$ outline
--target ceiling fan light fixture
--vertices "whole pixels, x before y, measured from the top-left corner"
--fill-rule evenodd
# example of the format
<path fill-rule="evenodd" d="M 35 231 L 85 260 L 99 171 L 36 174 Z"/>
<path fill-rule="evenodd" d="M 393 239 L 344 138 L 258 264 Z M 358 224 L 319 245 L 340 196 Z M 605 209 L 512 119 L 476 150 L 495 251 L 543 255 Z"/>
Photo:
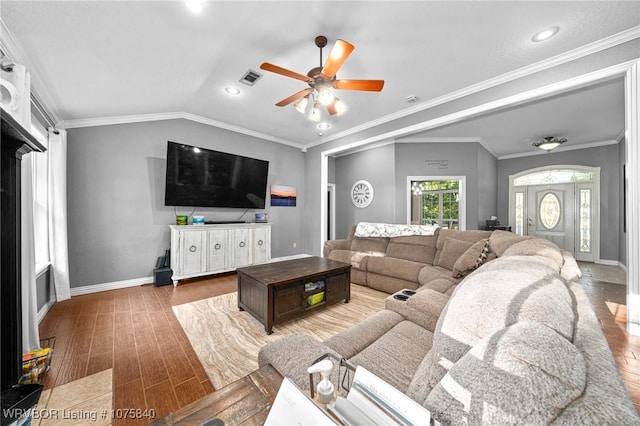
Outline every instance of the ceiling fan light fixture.
<path fill-rule="evenodd" d="M 319 102 L 324 106 L 326 106 L 334 102 L 335 97 L 331 90 L 325 87 L 319 90 L 318 99 Z"/>
<path fill-rule="evenodd" d="M 334 108 L 336 112 L 336 115 L 339 116 L 345 113 L 348 109 L 348 107 L 343 101 L 336 97 L 334 101 Z"/>
<path fill-rule="evenodd" d="M 542 150 L 549 152 L 565 142 L 567 142 L 567 138 L 547 137 L 543 139 L 532 143 L 532 147 L 533 146 Z"/>
<path fill-rule="evenodd" d="M 299 112 L 301 114 L 305 114 L 307 106 L 309 101 L 309 97 L 305 96 L 296 102 L 294 105 L 295 110 Z"/>
<path fill-rule="evenodd" d="M 321 114 L 319 105 L 317 101 L 314 104 L 309 116 L 310 121 L 319 122 L 321 118 Z"/>

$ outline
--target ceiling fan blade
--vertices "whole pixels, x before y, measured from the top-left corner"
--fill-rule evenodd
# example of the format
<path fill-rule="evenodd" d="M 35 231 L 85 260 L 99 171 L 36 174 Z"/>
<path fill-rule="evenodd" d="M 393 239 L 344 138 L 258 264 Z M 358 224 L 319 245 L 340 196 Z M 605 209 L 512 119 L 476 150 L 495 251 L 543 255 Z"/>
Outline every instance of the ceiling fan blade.
<path fill-rule="evenodd" d="M 335 89 L 348 90 L 367 91 L 371 91 L 380 92 L 384 85 L 384 80 L 335 80 L 332 84 Z"/>
<path fill-rule="evenodd" d="M 298 73 L 281 67 L 270 63 L 264 62 L 266 63 L 261 64 L 260 68 L 264 70 L 272 72 L 289 77 L 300 80 L 305 82 L 309 82 L 313 80 L 309 76 L 303 75 Z"/>
<path fill-rule="evenodd" d="M 354 46 L 344 40 L 338 39 L 334 45 L 326 62 L 321 72 L 326 77 L 330 79 L 334 77 L 339 69 L 346 60 L 353 50 Z"/>
<path fill-rule="evenodd" d="M 284 99 L 277 103 L 276 102 L 276 106 L 281 106 L 279 107 L 285 106 L 295 101 L 296 100 L 305 96 L 312 92 L 312 88 L 306 88 Z"/>

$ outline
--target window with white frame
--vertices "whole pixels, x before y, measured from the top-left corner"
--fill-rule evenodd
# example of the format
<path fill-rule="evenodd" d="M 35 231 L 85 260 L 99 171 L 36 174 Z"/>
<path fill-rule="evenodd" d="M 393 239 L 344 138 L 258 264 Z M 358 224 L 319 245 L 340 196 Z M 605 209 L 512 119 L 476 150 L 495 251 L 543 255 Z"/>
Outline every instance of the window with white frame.
<path fill-rule="evenodd" d="M 459 229 L 460 225 L 460 180 L 410 180 L 411 202 L 411 216 L 410 223 L 421 225 L 427 224 L 432 225 L 436 224 L 443 228 L 452 229 Z"/>

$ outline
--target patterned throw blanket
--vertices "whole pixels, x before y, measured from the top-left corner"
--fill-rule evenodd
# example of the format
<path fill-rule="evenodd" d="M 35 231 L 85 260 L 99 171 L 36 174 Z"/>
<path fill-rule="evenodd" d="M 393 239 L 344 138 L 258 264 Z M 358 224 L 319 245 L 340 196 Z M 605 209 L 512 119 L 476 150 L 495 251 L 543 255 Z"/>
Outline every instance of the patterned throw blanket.
<path fill-rule="evenodd" d="M 416 235 L 433 235 L 438 226 L 439 225 L 415 225 L 397 224 L 375 223 L 360 222 L 356 227 L 355 236 L 358 237 L 392 237 Z"/>

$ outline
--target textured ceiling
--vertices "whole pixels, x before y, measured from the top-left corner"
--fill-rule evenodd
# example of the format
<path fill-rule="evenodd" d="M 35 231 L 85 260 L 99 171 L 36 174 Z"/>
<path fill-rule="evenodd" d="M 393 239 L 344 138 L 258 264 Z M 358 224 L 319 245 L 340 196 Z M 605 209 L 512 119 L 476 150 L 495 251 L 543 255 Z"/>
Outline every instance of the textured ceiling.
<path fill-rule="evenodd" d="M 5 26 L 28 56 L 32 72 L 47 92 L 47 97 L 60 118 L 76 126 L 84 120 L 148 114 L 188 113 L 276 140 L 302 145 L 316 144 L 355 127 L 365 127 L 386 117 L 401 115 L 418 104 L 404 101 L 411 94 L 423 103 L 640 25 L 640 9 L 638 1 L 602 2 L 475 1 L 471 2 L 409 1 L 218 1 L 206 3 L 200 15 L 191 14 L 181 1 L 3 1 L 0 13 Z M 497 157 L 529 151 L 531 140 L 550 134 L 568 137 L 574 144 L 613 139 L 624 129 L 622 82 L 613 82 L 423 133 L 421 137 L 481 137 Z M 258 69 L 265 60 L 303 74 L 319 64 L 319 51 L 312 40 L 321 33 L 329 39 L 324 58 L 337 37 L 353 43 L 355 50 L 337 74 L 342 79 L 385 79 L 382 93 L 339 91 L 338 95 L 350 108 L 346 115 L 329 119 L 332 127 L 319 137 L 315 125 L 290 107 L 279 108 L 273 104 L 305 87 L 305 83 Z M 552 25 L 560 26 L 560 32 L 547 42 L 533 43 L 530 39 L 536 31 Z M 252 88 L 238 81 L 249 68 L 264 75 Z M 223 89 L 231 85 L 243 90 L 238 97 L 227 96 Z"/>

